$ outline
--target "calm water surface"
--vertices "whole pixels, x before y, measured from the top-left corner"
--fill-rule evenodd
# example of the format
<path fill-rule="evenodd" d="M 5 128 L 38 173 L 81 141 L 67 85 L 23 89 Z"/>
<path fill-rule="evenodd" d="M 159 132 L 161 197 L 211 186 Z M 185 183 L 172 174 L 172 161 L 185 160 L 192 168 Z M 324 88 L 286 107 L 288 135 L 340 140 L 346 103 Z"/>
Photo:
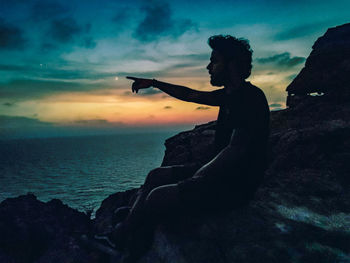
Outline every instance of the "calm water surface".
<path fill-rule="evenodd" d="M 47 201 L 53 198 L 58 198 L 70 206 L 83 211 L 87 209 L 96 209 L 104 198 L 113 193 L 140 186 L 148 172 L 152 169 L 160 166 L 165 150 L 164 141 L 176 133 L 167 132 L 165 133 L 131 134 L 78 137 L 70 137 L 0 141 L 0 201 L 9 197 L 13 197 L 30 192 L 34 193 L 40 200 Z"/>

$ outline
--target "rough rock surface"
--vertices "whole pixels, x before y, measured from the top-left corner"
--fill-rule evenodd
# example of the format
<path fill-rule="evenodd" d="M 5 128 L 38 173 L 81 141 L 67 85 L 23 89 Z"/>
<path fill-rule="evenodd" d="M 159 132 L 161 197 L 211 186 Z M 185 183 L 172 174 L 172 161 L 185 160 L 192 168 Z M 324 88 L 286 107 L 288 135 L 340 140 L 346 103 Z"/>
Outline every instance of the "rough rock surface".
<path fill-rule="evenodd" d="M 103 201 L 100 207 L 96 212 L 96 216 L 94 222 L 94 233 L 106 233 L 111 232 L 114 225 L 114 212 L 117 208 L 129 205 L 130 200 L 135 192 L 136 194 L 137 189 L 133 189 L 122 192 L 118 192 L 111 195 Z"/>
<path fill-rule="evenodd" d="M 265 181 L 248 207 L 223 215 L 216 215 L 209 218 L 185 219 L 179 224 L 159 227 L 152 250 L 141 262 L 303 262 L 350 262 L 350 165 L 350 128 L 349 115 L 350 105 L 328 102 L 326 96 L 314 98 L 311 105 L 307 100 L 295 109 L 288 109 L 272 113 L 272 133 L 270 137 L 270 166 L 266 173 Z M 167 148 L 168 152 L 179 150 L 181 142 L 190 142 L 198 134 L 194 132 L 175 136 L 167 144 L 176 145 L 173 149 Z M 198 145 L 202 150 L 204 145 Z"/>
<path fill-rule="evenodd" d="M 40 201 L 32 194 L 7 199 L 0 204 L 0 262 L 12 263 L 13 262 L 38 262 L 42 263 L 57 262 L 88 262 L 91 253 L 81 248 L 77 241 L 77 237 L 84 233 L 89 232 L 91 223 L 88 216 L 65 205 L 58 199 L 54 199 L 46 203 Z"/>
<path fill-rule="evenodd" d="M 197 163 L 205 163 L 211 160 L 213 154 L 214 148 L 214 143 L 215 127 L 216 122 L 213 121 L 206 124 L 198 125 L 193 130 L 182 132 L 166 140 L 165 144 L 166 148 L 165 154 L 163 159 L 162 166 L 167 166 L 171 165 Z"/>
<path fill-rule="evenodd" d="M 339 100 L 347 101 L 350 97 L 350 23 L 328 29 L 326 33 L 315 42 L 312 48 L 312 51 L 306 61 L 305 66 L 298 75 L 287 88 L 288 94 L 287 105 L 294 106 L 308 94 L 317 92 L 323 94 L 329 94 L 335 97 Z"/>
<path fill-rule="evenodd" d="M 218 263 L 237 262 L 282 262 L 319 263 L 350 262 L 350 108 L 349 97 L 345 98 L 325 92 L 323 96 L 306 96 L 291 108 L 271 113 L 271 131 L 269 156 L 270 164 L 263 183 L 249 206 L 228 212 L 204 217 L 189 217 L 183 216 L 175 222 L 163 224 L 157 228 L 151 249 L 140 259 L 140 263 L 182 262 L 214 262 Z M 113 226 L 113 212 L 117 208 L 128 204 L 134 190 L 114 194 L 104 200 L 93 221 L 89 220 L 87 216 L 64 205 L 57 199 L 43 204 L 31 195 L 6 200 L 0 204 L 0 262 L 108 262 L 107 258 L 86 249 L 78 241 L 78 236 L 82 233 L 98 233 L 109 231 Z M 182 132 L 166 141 L 166 152 L 162 165 L 189 163 L 195 161 L 206 162 L 211 156 L 215 122 L 195 127 L 192 131 Z M 342 38 L 335 37 L 333 42 L 328 38 L 327 43 L 338 43 Z M 331 79 L 328 86 L 331 90 L 334 83 Z M 338 36 L 337 32 L 330 30 L 334 36 Z M 341 68 L 337 68 L 337 74 L 341 74 Z"/>

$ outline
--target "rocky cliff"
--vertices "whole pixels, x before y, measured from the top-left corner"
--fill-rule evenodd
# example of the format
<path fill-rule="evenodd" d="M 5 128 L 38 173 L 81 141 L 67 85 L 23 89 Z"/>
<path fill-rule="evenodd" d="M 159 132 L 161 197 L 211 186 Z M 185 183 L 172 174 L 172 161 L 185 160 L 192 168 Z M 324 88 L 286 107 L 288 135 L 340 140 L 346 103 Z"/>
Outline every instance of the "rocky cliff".
<path fill-rule="evenodd" d="M 326 94 L 338 100 L 348 101 L 350 94 L 349 84 L 350 82 L 350 23 L 328 29 L 326 33 L 315 42 L 312 48 L 312 51 L 306 61 L 305 66 L 287 88 L 288 94 L 287 105 L 292 106 L 292 107 L 307 96 L 313 93 Z"/>
<path fill-rule="evenodd" d="M 311 63 L 307 62 L 305 67 L 288 88 L 289 93 L 299 94 L 296 87 L 300 87 L 304 96 L 289 108 L 271 113 L 271 129 L 269 158 L 270 162 L 263 184 L 257 192 L 253 201 L 246 207 L 226 213 L 202 217 L 182 217 L 176 222 L 161 225 L 157 228 L 151 249 L 140 259 L 140 263 L 181 262 L 223 262 L 300 262 L 311 263 L 350 262 L 350 107 L 348 94 L 350 82 L 344 76 L 342 84 L 332 78 L 325 78 L 322 84 L 328 89 L 316 90 L 303 88 L 301 79 L 310 79 L 317 75 L 319 68 L 308 68 Z M 0 262 L 108 262 L 108 258 L 84 247 L 77 241 L 81 233 L 109 231 L 113 224 L 113 212 L 116 208 L 127 204 L 134 190 L 113 194 L 104 200 L 93 221 L 86 216 L 64 205 L 57 199 L 44 204 L 31 195 L 6 200 L 0 204 Z M 166 141 L 166 152 L 162 165 L 188 163 L 194 160 L 206 162 L 210 156 L 215 128 L 215 121 L 174 136 Z M 315 54 L 327 56 L 327 50 L 336 49 L 349 39 L 349 24 L 326 31 L 328 33 L 317 41 L 308 60 Z M 345 69 L 337 66 L 334 73 L 340 76 L 348 71 L 347 64 L 342 62 L 350 59 L 349 52 L 338 58 L 340 62 L 331 65 L 345 65 Z M 310 92 L 323 91 L 323 96 L 308 96 Z M 340 94 L 335 96 L 331 89 Z"/>

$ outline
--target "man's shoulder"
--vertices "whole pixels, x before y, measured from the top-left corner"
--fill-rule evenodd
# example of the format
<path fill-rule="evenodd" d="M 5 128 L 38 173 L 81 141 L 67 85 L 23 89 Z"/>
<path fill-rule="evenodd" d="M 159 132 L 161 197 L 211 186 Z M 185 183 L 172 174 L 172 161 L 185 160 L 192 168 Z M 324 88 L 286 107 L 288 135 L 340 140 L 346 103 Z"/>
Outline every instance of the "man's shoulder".
<path fill-rule="evenodd" d="M 265 108 L 267 112 L 268 110 L 268 102 L 263 90 L 258 87 L 254 85 L 249 82 L 247 82 L 247 86 L 246 90 L 248 91 L 247 94 L 247 100 L 248 98 L 251 103 L 251 105 L 257 106 L 253 108 Z"/>
<path fill-rule="evenodd" d="M 249 82 L 247 82 L 247 88 L 245 89 L 249 98 L 252 99 L 256 98 L 258 101 L 262 102 L 267 103 L 267 100 L 265 94 L 262 89 L 254 85 Z"/>
<path fill-rule="evenodd" d="M 246 82 L 246 86 L 248 91 L 254 94 L 254 93 L 260 95 L 260 96 L 263 95 L 265 96 L 264 92 L 258 87 L 254 85 L 250 82 Z"/>

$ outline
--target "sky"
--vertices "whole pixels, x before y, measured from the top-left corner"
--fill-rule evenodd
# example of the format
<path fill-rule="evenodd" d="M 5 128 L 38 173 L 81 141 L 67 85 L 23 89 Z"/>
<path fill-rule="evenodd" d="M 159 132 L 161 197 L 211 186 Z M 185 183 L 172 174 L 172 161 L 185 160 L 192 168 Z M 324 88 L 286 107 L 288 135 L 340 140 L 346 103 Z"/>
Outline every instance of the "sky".
<path fill-rule="evenodd" d="M 219 108 L 179 101 L 153 88 L 141 91 L 137 94 L 131 92 L 131 81 L 124 78 L 129 75 L 138 77 L 151 78 L 200 90 L 210 91 L 218 88 L 211 86 L 206 67 L 209 61 L 211 50 L 207 43 L 209 36 L 220 34 L 229 34 L 239 38 L 248 39 L 253 51 L 253 69 L 248 81 L 262 89 L 267 97 L 271 111 L 285 108 L 286 93 L 285 89 L 302 68 L 314 42 L 329 28 L 349 22 L 350 0 L 301 0 L 285 1 L 269 0 L 195 1 L 131 0 L 127 1 L 113 0 L 56 1 L 52 0 L 0 0 L 0 138 L 19 136 L 52 136 L 125 132 L 154 131 L 189 128 L 195 125 L 215 120 Z"/>

